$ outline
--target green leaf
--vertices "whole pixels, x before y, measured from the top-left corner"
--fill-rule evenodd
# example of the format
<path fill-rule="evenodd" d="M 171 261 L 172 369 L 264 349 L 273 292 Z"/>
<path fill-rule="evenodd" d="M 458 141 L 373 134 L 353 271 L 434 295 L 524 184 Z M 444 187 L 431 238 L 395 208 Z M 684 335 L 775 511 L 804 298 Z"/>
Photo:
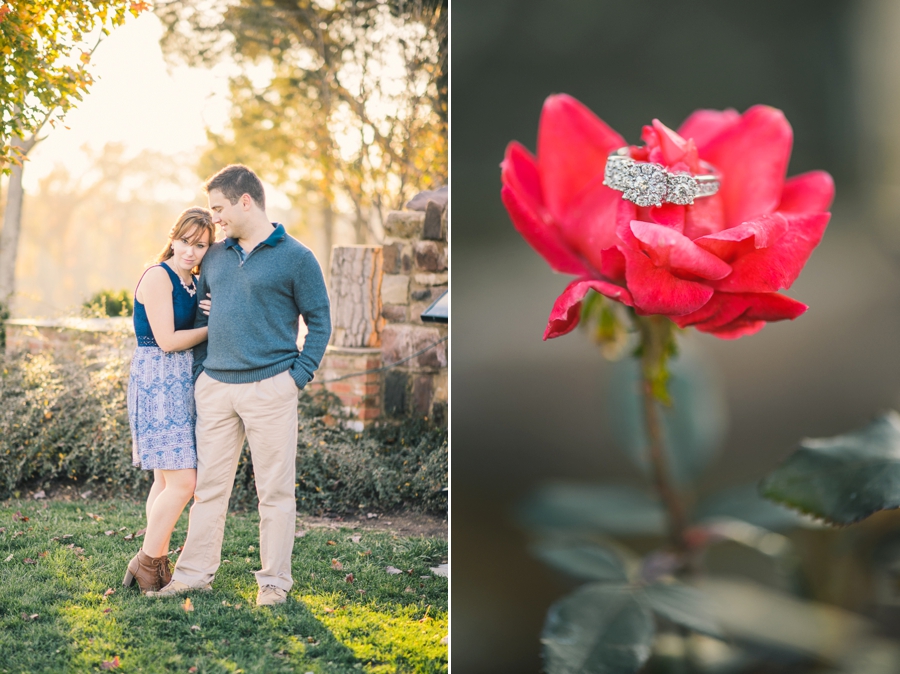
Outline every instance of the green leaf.
<path fill-rule="evenodd" d="M 652 610 L 670 621 L 699 633 L 722 639 L 723 635 L 707 598 L 701 591 L 680 583 L 657 583 L 644 588 L 643 595 Z"/>
<path fill-rule="evenodd" d="M 652 614 L 645 604 L 638 600 L 631 588 L 604 584 L 589 584 L 582 587 L 554 604 L 549 610 L 542 635 L 545 668 L 548 674 L 632 674 L 638 671 L 649 657 L 655 630 Z"/>
<path fill-rule="evenodd" d="M 802 440 L 799 448 L 779 467 L 762 481 L 760 489 L 763 496 L 834 524 L 845 525 L 859 521 L 878 511 L 900 508 L 900 415 L 892 410 L 862 429 L 831 438 Z"/>
<path fill-rule="evenodd" d="M 727 425 L 727 412 L 720 384 L 706 361 L 689 340 L 685 340 L 680 355 L 670 360 L 668 366 L 670 377 L 667 383 L 671 406 L 660 406 L 667 463 L 673 478 L 680 486 L 690 484 L 703 470 L 715 455 L 724 437 Z M 611 366 L 607 412 L 612 435 L 616 443 L 636 465 L 649 475 L 648 444 L 641 396 L 641 366 L 635 359 L 626 359 Z"/>
<path fill-rule="evenodd" d="M 739 520 L 772 531 L 780 531 L 797 527 L 814 528 L 821 526 L 812 519 L 786 507 L 765 499 L 759 493 L 758 484 L 747 484 L 716 492 L 702 499 L 695 511 L 693 519 L 698 522 L 726 518 Z"/>
<path fill-rule="evenodd" d="M 661 535 L 665 532 L 665 514 L 659 503 L 643 492 L 625 486 L 598 486 L 554 484 L 541 487 L 523 503 L 519 510 L 520 519 L 525 526 L 530 527 L 597 531 L 624 536 Z"/>
<path fill-rule="evenodd" d="M 581 541 L 543 541 L 532 546 L 531 550 L 534 555 L 550 566 L 576 577 L 588 580 L 624 583 L 628 581 L 627 573 L 621 559 L 612 549 Z"/>

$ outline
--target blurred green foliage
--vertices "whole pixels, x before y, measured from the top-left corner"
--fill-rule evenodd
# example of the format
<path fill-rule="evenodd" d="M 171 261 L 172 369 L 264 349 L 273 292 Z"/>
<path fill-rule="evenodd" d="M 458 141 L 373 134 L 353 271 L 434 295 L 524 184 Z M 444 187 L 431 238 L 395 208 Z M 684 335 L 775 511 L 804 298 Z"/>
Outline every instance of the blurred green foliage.
<path fill-rule="evenodd" d="M 133 298 L 127 289 L 115 290 L 104 289 L 99 291 L 82 304 L 82 315 L 89 318 L 126 317 L 133 315 Z"/>
<path fill-rule="evenodd" d="M 108 495 L 143 496 L 149 488 L 151 474 L 131 466 L 131 438 L 127 412 L 128 360 L 124 350 L 111 343 L 109 349 L 86 349 L 67 359 L 55 358 L 50 352 L 11 354 L 0 360 L 0 498 L 16 497 L 27 488 L 46 488 L 56 483 L 74 483 Z M 297 507 L 305 513 L 388 511 L 402 508 L 435 513 L 446 513 L 448 455 L 447 430 L 415 420 L 358 433 L 343 427 L 335 412 L 341 404 L 328 392 L 302 393 L 298 407 L 300 429 L 297 459 Z M 257 500 L 250 455 L 246 448 L 239 463 L 231 505 L 237 509 L 255 507 Z"/>

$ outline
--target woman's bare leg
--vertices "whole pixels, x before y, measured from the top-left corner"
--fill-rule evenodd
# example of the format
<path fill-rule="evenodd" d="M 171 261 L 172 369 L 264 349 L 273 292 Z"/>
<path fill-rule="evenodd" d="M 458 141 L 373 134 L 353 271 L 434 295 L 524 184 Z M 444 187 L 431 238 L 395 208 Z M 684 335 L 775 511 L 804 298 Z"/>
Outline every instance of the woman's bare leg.
<path fill-rule="evenodd" d="M 169 542 L 173 529 L 185 507 L 193 495 L 196 483 L 196 469 L 158 471 L 164 478 L 164 487 L 154 500 L 148 516 L 148 524 L 142 548 L 149 557 L 160 557 L 167 554 Z"/>
<path fill-rule="evenodd" d="M 153 504 L 158 496 L 164 489 L 166 484 L 165 481 L 164 471 L 155 468 L 154 473 L 154 480 L 147 498 L 146 507 L 146 514 L 148 526 L 150 519 L 150 515 Z"/>

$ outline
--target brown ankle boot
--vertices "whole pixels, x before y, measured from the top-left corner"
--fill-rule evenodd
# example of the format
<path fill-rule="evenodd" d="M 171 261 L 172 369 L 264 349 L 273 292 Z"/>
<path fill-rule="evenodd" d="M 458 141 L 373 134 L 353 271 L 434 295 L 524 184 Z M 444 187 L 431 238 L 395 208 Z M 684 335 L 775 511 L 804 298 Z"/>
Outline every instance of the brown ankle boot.
<path fill-rule="evenodd" d="M 136 579 L 142 593 L 153 589 L 154 591 L 165 585 L 172 576 L 168 566 L 169 561 L 167 556 L 152 558 L 141 549 L 135 557 L 130 560 L 123 582 L 124 586 L 131 586 Z"/>

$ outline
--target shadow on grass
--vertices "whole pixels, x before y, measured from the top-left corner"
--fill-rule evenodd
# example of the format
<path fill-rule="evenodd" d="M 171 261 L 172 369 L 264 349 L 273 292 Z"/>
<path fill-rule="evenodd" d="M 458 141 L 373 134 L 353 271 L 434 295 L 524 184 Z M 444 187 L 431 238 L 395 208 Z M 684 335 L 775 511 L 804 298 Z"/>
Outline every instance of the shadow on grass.
<path fill-rule="evenodd" d="M 295 541 L 293 565 L 295 584 L 285 605 L 262 607 L 255 606 L 258 533 L 256 516 L 228 517 L 222 563 L 211 591 L 190 593 L 193 611 L 185 611 L 183 598 L 149 599 L 120 584 L 128 560 L 138 548 L 141 539 L 123 540 L 144 524 L 140 504 L 118 501 L 92 504 L 14 502 L 0 506 L 0 672 L 97 671 L 105 666 L 121 672 L 313 672 L 323 674 L 353 671 L 380 672 L 446 672 L 447 648 L 439 642 L 447 630 L 447 579 L 435 577 L 428 569 L 446 559 L 446 542 L 434 539 L 402 539 L 383 532 L 314 529 Z M 179 523 L 172 541 L 183 541 L 187 522 L 186 514 Z M 385 570 L 390 565 L 403 572 L 391 575 Z"/>

